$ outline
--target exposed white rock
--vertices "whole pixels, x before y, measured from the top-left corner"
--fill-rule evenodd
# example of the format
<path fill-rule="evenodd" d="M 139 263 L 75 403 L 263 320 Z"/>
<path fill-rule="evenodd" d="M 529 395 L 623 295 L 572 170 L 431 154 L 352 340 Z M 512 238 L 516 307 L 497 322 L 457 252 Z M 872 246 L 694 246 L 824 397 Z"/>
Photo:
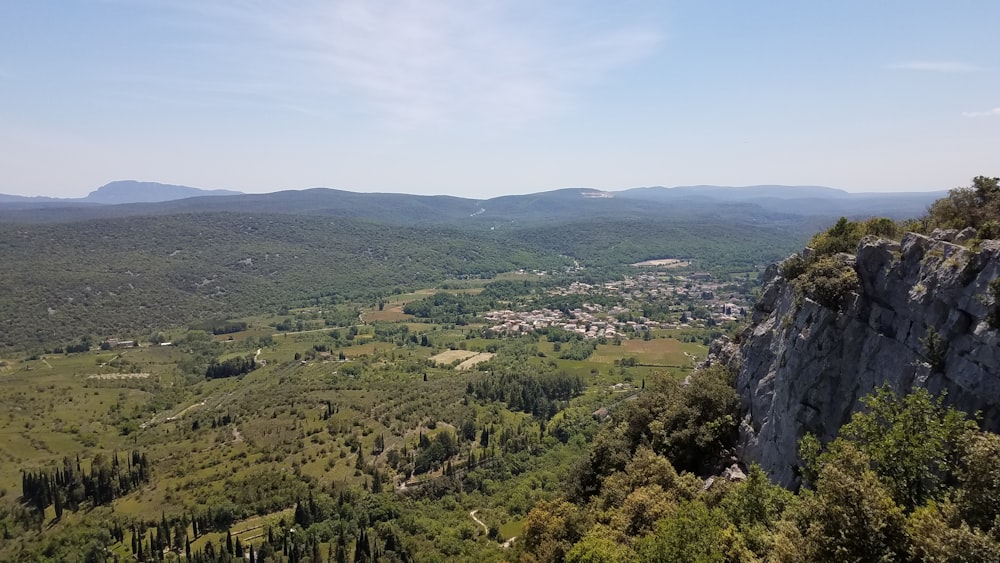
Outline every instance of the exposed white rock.
<path fill-rule="evenodd" d="M 990 281 L 1000 276 L 1000 241 L 983 241 L 979 253 L 941 239 L 955 239 L 956 233 L 941 232 L 934 238 L 909 233 L 899 243 L 868 237 L 859 244 L 854 265 L 861 283 L 858 293 L 845 300 L 842 310 L 829 309 L 807 298 L 799 300 L 776 266 L 765 271 L 763 291 L 751 323 L 736 343 L 714 345 L 714 358 L 738 368 L 737 386 L 745 414 L 741 424 L 739 452 L 746 462 L 757 461 L 778 484 L 796 485 L 797 441 L 809 431 L 825 442 L 831 440 L 859 406 L 858 399 L 886 382 L 899 392 L 922 386 L 935 394 L 946 392 L 946 402 L 970 413 L 980 411 L 985 428 L 1000 431 L 1000 334 L 985 323 L 992 302 L 987 290 Z M 948 342 L 941 372 L 933 371 L 923 341 L 932 330 Z"/>

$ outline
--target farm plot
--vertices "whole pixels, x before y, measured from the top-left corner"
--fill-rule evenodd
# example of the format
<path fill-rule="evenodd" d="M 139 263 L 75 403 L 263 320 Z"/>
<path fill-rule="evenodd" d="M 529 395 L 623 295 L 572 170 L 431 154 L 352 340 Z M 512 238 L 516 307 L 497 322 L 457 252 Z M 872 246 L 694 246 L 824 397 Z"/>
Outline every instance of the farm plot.
<path fill-rule="evenodd" d="M 593 362 L 610 364 L 625 358 L 634 358 L 639 365 L 661 366 L 690 366 L 696 357 L 705 355 L 705 347 L 695 344 L 684 343 L 672 338 L 649 340 L 629 340 L 622 342 L 621 346 L 602 345 L 598 347 L 591 358 Z"/>

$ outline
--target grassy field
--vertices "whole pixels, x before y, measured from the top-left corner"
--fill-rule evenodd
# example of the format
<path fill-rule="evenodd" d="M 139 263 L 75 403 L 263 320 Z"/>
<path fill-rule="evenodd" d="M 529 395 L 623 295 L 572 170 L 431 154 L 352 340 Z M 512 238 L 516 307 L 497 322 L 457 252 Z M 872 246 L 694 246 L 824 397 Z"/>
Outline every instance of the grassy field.
<path fill-rule="evenodd" d="M 670 338 L 658 338 L 650 340 L 635 339 L 623 341 L 620 346 L 609 345 L 599 346 L 595 351 L 591 359 L 594 363 L 612 364 L 625 358 L 634 358 L 641 365 L 664 367 L 685 367 L 690 366 L 698 359 L 704 358 L 708 348 L 699 344 L 686 343 Z"/>
<path fill-rule="evenodd" d="M 449 365 L 457 361 L 461 362 L 477 355 L 477 352 L 464 350 L 447 350 L 431 357 L 430 359 L 439 365 Z"/>

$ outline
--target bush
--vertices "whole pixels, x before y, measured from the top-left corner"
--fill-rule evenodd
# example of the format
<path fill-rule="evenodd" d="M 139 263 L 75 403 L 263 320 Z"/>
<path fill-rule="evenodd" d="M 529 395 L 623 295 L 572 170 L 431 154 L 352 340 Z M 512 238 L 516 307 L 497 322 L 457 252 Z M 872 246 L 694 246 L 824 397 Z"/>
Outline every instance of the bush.
<path fill-rule="evenodd" d="M 948 342 L 943 339 L 933 328 L 929 328 L 925 337 L 919 340 L 925 349 L 924 356 L 934 373 L 943 373 L 945 366 L 945 361 L 948 349 Z"/>
<path fill-rule="evenodd" d="M 835 225 L 826 231 L 815 235 L 808 245 L 820 256 L 827 256 L 842 252 L 854 253 L 864 233 L 861 225 L 850 221 L 842 216 Z"/>
<path fill-rule="evenodd" d="M 881 237 L 894 238 L 898 235 L 899 229 L 898 225 L 892 220 L 884 217 L 872 218 L 862 223 L 861 228 L 864 235 L 880 236 Z"/>
<path fill-rule="evenodd" d="M 791 281 L 796 279 L 805 273 L 808 263 L 800 254 L 794 254 L 780 263 L 779 268 L 782 275 L 785 279 Z"/>
<path fill-rule="evenodd" d="M 807 267 L 804 273 L 794 280 L 794 287 L 799 294 L 810 298 L 828 308 L 839 308 L 844 298 L 850 293 L 858 290 L 859 282 L 857 274 L 851 266 L 833 257 L 824 257 L 818 259 Z"/>
<path fill-rule="evenodd" d="M 993 304 L 988 315 L 988 320 L 989 326 L 995 330 L 1000 328 L 1000 277 L 991 281 L 989 285 L 989 291 L 993 301 Z"/>
<path fill-rule="evenodd" d="M 1000 215 L 1000 178 L 993 178 L 982 176 L 973 178 L 972 187 L 961 187 L 950 191 L 948 196 L 933 203 L 928 211 L 927 222 L 927 229 L 944 228 L 963 229 L 970 226 L 979 229 Z M 979 238 L 989 238 L 981 234 Z"/>
<path fill-rule="evenodd" d="M 978 230 L 977 237 L 980 240 L 991 240 L 1000 238 L 1000 223 L 991 219 L 982 224 Z"/>

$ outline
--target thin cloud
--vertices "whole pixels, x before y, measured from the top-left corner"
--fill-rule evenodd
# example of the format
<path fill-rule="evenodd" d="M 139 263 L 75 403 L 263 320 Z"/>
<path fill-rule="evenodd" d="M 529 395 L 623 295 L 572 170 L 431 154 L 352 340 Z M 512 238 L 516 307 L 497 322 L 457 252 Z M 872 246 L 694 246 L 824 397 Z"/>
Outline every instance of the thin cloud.
<path fill-rule="evenodd" d="M 272 3 L 243 2 L 183 4 L 203 17 L 201 24 L 227 29 L 216 47 L 244 65 L 269 71 L 273 79 L 294 85 L 303 92 L 321 91 L 330 93 L 326 103 L 342 100 L 344 94 L 353 94 L 380 120 L 405 126 L 467 120 L 507 123 L 533 119 L 567 110 L 575 100 L 577 91 L 652 53 L 662 41 L 662 35 L 641 22 L 609 24 L 588 20 L 573 3 L 493 2 L 406 0 L 394 2 L 346 1 L 331 3 L 311 1 Z"/>
<path fill-rule="evenodd" d="M 989 110 L 980 112 L 963 112 L 962 115 L 966 117 L 1000 117 L 1000 107 Z"/>
<path fill-rule="evenodd" d="M 981 67 L 970 63 L 958 61 L 911 61 L 886 65 L 886 68 L 896 70 L 908 70 L 926 72 L 951 73 L 956 73 L 979 72 L 983 70 Z"/>

